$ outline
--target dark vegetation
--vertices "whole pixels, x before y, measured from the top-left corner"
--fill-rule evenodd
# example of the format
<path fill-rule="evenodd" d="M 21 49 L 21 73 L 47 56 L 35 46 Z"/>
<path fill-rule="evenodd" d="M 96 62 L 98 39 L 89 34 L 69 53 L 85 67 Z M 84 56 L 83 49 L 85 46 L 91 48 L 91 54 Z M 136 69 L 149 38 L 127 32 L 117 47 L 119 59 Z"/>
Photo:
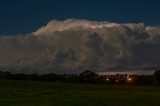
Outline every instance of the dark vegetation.
<path fill-rule="evenodd" d="M 76 106 L 132 106 L 160 106 L 159 97 L 160 99 L 160 87 L 157 87 L 157 85 L 160 85 L 160 71 L 156 71 L 153 75 L 145 76 L 128 76 L 133 80 L 127 80 L 125 75 L 106 76 L 100 76 L 90 71 L 86 71 L 78 75 L 72 74 L 65 74 L 61 75 L 53 74 L 45 74 L 41 75 L 37 74 L 14 74 L 7 72 L 0 72 L 0 106 Z"/>
<path fill-rule="evenodd" d="M 66 82 L 81 83 L 103 83 L 105 82 L 104 79 L 93 72 L 89 71 L 86 71 L 78 75 L 76 74 L 56 74 L 52 73 L 48 74 L 23 74 L 25 73 L 12 74 L 8 72 L 2 72 L 1 70 L 0 75 L 0 79 L 11 80 L 26 80 L 41 81 L 45 81 L 60 82 Z"/>
<path fill-rule="evenodd" d="M 100 76 L 95 73 L 90 71 L 86 71 L 81 73 L 77 75 L 78 74 L 56 74 L 52 73 L 48 74 L 41 74 L 43 75 L 37 74 L 23 74 L 25 73 L 12 74 L 8 72 L 4 72 L 0 71 L 0 79 L 3 80 L 24 80 L 41 81 L 59 82 L 80 83 L 84 83 L 99 84 L 105 83 L 113 85 L 115 84 L 122 85 L 140 85 L 153 86 L 160 85 L 160 70 L 158 70 L 152 75 L 129 75 L 131 76 L 125 75 L 110 75 Z"/>
<path fill-rule="evenodd" d="M 0 106 L 160 106 L 159 97 L 160 99 L 160 89 L 159 87 L 137 86 L 122 86 L 102 84 L 93 84 L 79 83 L 81 84 L 75 83 L 69 83 L 42 81 L 36 81 L 14 80 L 0 80 Z"/>

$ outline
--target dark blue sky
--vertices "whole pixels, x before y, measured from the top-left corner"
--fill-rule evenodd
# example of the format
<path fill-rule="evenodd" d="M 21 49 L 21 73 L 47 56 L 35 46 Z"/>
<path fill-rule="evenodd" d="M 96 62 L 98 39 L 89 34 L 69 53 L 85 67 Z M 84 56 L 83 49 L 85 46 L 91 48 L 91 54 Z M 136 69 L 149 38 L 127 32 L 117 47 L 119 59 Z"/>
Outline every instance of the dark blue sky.
<path fill-rule="evenodd" d="M 0 3 L 0 34 L 23 34 L 35 31 L 35 30 L 43 25 L 44 25 L 49 21 L 53 19 L 63 20 L 69 18 L 73 18 L 84 19 L 101 21 L 105 20 L 108 21 L 124 23 L 129 22 L 143 22 L 147 25 L 160 25 L 160 1 L 158 0 L 125 0 L 1 0 Z"/>

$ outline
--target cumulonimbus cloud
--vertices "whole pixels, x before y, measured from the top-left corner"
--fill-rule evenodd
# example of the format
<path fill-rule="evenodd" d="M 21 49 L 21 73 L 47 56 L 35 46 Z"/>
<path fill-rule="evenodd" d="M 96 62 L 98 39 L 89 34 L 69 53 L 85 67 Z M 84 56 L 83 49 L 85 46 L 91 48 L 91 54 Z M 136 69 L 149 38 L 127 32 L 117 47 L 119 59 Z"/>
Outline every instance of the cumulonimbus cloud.
<path fill-rule="evenodd" d="M 15 72 L 24 72 L 28 73 L 32 72 L 43 73 L 60 73 L 75 72 L 75 73 L 86 70 L 101 71 L 113 70 L 134 69 L 144 68 L 149 69 L 153 67 L 160 67 L 160 28 L 152 26 L 146 26 L 142 23 L 133 23 L 125 24 L 111 23 L 106 21 L 102 22 L 83 20 L 69 19 L 64 21 L 58 21 L 54 20 L 49 22 L 47 25 L 42 27 L 36 31 L 30 34 L 13 36 L 0 36 L 0 66 L 1 68 Z"/>

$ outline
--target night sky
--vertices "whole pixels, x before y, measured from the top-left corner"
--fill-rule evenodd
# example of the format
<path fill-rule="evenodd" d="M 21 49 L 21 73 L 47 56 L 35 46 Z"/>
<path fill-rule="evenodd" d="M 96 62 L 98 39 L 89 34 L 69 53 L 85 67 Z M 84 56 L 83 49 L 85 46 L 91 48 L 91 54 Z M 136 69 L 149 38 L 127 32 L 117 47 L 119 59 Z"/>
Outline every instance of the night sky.
<path fill-rule="evenodd" d="M 147 25 L 155 25 L 159 26 L 160 24 L 160 1 L 148 0 L 131 0 L 78 0 L 27 0 L 1 0 L 0 3 L 0 35 L 4 34 L 5 35 L 14 34 L 12 35 L 19 34 L 23 34 L 32 32 L 44 25 L 49 21 L 53 19 L 62 20 L 70 18 L 83 19 L 93 20 L 100 21 L 105 21 L 103 20 L 114 22 L 125 23 L 130 22 L 128 23 L 144 22 L 146 26 Z"/>

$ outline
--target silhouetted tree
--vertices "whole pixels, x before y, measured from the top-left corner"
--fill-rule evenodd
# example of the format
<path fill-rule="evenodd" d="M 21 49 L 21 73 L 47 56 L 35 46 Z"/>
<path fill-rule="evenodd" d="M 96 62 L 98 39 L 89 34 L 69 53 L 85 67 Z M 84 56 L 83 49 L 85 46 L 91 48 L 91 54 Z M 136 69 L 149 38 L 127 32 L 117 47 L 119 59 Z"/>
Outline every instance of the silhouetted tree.
<path fill-rule="evenodd" d="M 11 75 L 9 72 L 4 72 L 0 71 L 0 79 L 9 79 Z"/>
<path fill-rule="evenodd" d="M 159 85 L 160 83 L 160 70 L 157 70 L 156 72 L 155 70 L 154 77 L 158 83 Z"/>
<path fill-rule="evenodd" d="M 102 82 L 102 78 L 101 78 L 95 73 L 88 70 L 84 72 L 83 72 L 79 75 L 80 79 L 80 82 L 87 83 L 97 83 L 100 82 L 98 83 Z"/>

